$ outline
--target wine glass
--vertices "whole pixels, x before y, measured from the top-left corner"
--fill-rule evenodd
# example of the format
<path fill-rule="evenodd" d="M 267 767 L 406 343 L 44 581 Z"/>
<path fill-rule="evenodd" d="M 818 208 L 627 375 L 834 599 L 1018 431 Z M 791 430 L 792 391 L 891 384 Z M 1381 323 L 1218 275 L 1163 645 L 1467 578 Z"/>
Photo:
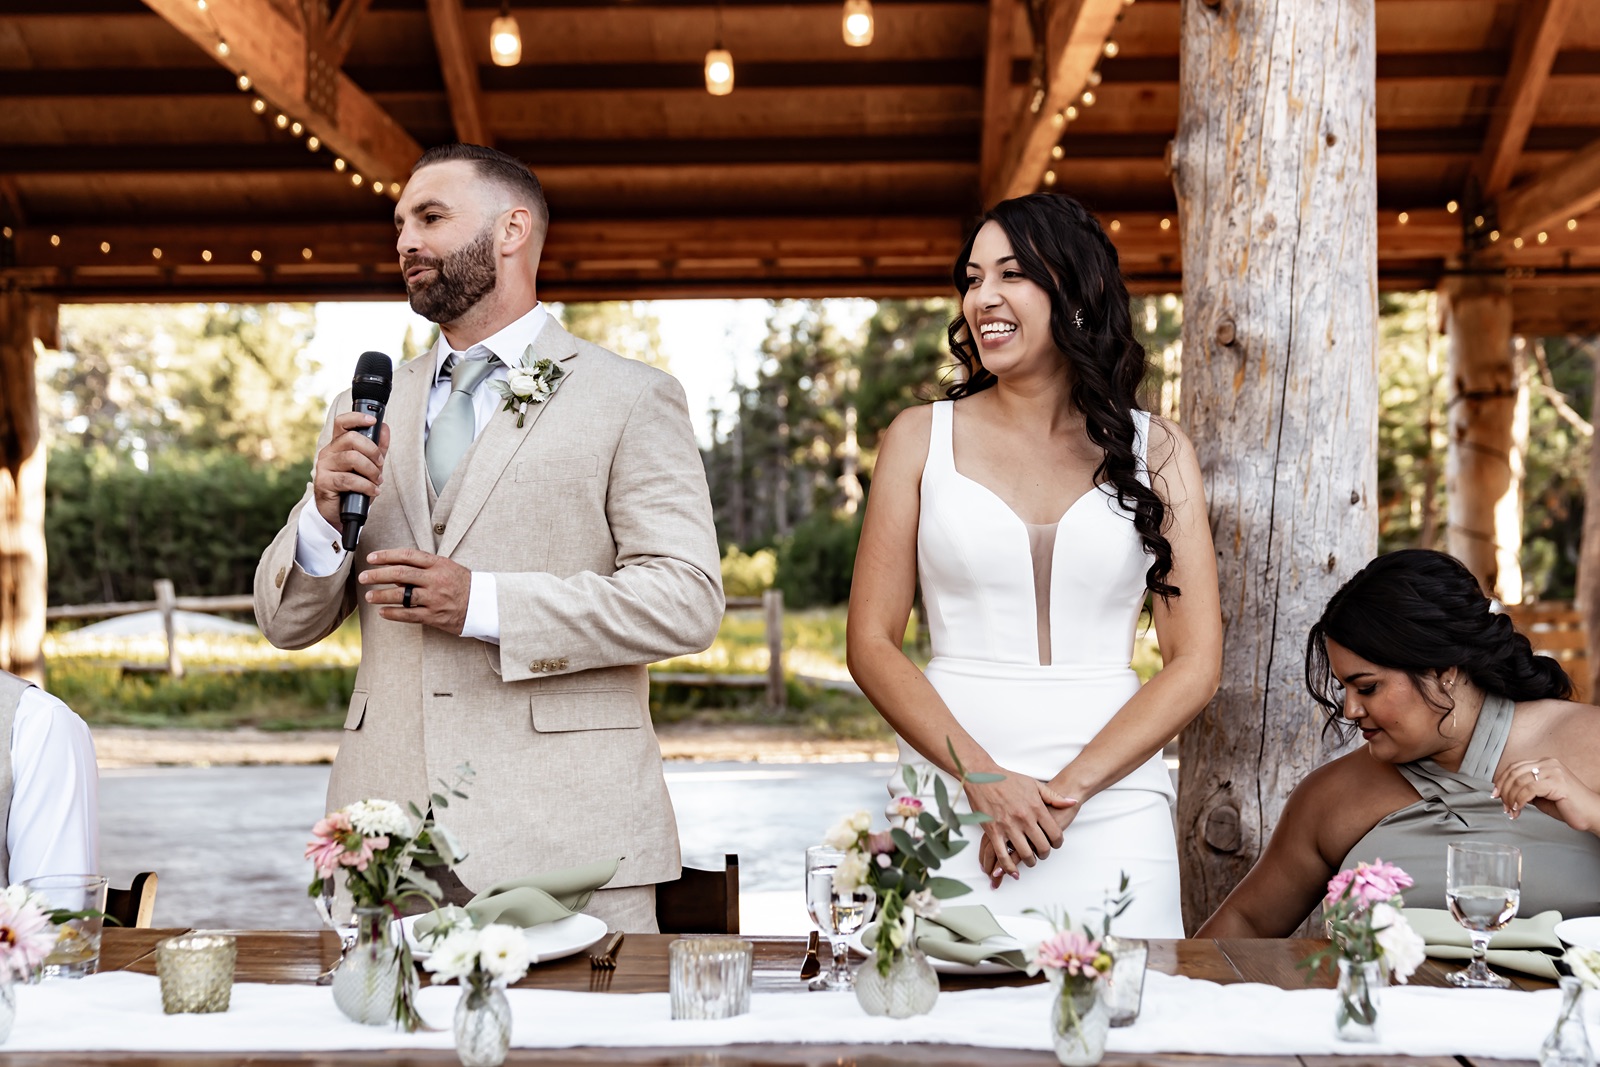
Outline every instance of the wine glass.
<path fill-rule="evenodd" d="M 1468 930 L 1472 940 L 1473 958 L 1470 967 L 1449 976 L 1453 986 L 1505 988 L 1510 986 L 1509 980 L 1491 971 L 1484 961 L 1493 930 L 1503 929 L 1517 913 L 1520 902 L 1521 854 L 1517 847 L 1503 844 L 1462 841 L 1448 844 L 1446 888 L 1449 910 L 1456 921 Z"/>
<path fill-rule="evenodd" d="M 833 989 L 848 990 L 854 987 L 854 977 L 848 961 L 847 950 L 849 936 L 859 932 L 872 915 L 875 904 L 875 891 L 869 886 L 861 885 L 850 891 L 843 890 L 833 884 L 831 895 L 831 938 L 834 948 L 833 969 L 830 981 Z"/>
<path fill-rule="evenodd" d="M 355 944 L 356 934 L 354 919 L 342 924 L 335 919 L 333 909 L 335 894 L 335 886 L 333 877 L 324 877 L 320 895 L 312 899 L 313 903 L 324 926 L 340 938 L 340 956 L 330 967 L 316 977 L 315 984 L 320 986 L 331 985 L 334 974 L 343 962 L 348 951 Z"/>
<path fill-rule="evenodd" d="M 828 937 L 835 956 L 834 972 L 823 971 L 807 985 L 809 990 L 825 990 L 835 988 L 833 974 L 838 972 L 837 957 L 844 945 L 836 939 L 833 916 L 833 872 L 844 857 L 844 851 L 821 845 L 806 848 L 805 895 L 808 912 L 814 924 Z"/>

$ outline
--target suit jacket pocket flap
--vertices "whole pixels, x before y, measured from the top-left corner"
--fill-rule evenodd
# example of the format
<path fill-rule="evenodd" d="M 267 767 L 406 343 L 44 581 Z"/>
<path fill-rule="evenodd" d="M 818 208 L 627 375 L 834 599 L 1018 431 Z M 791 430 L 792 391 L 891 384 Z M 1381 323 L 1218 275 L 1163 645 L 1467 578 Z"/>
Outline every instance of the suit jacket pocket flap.
<path fill-rule="evenodd" d="M 630 688 L 615 688 L 570 690 L 534 694 L 530 699 L 532 725 L 537 732 L 546 733 L 616 729 L 639 729 L 643 724 L 645 712 L 635 691 Z"/>
<path fill-rule="evenodd" d="M 350 700 L 346 719 L 344 725 L 344 730 L 357 730 L 361 727 L 363 720 L 368 698 L 368 692 L 361 690 L 354 690 Z"/>

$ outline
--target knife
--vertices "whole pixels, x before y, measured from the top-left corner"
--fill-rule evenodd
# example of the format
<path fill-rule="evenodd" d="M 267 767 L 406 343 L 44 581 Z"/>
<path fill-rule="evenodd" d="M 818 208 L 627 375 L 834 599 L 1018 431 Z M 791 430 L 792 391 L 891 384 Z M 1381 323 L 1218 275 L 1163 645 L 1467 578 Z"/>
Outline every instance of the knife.
<path fill-rule="evenodd" d="M 809 936 L 806 954 L 802 962 L 800 970 L 800 979 L 805 980 L 817 976 L 821 970 L 821 966 L 818 954 L 819 942 L 819 931 L 812 930 Z"/>

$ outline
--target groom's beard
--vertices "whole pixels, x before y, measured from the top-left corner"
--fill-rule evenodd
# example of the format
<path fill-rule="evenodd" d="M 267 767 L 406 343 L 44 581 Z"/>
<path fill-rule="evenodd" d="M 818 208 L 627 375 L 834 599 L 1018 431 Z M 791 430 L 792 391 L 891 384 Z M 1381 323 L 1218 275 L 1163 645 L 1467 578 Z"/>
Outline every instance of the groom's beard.
<path fill-rule="evenodd" d="M 413 311 L 434 323 L 447 324 L 458 320 L 495 288 L 497 282 L 493 226 L 487 227 L 468 244 L 438 259 L 419 256 L 406 261 L 401 269 L 408 270 L 419 263 L 435 270 L 433 278 L 407 288 L 409 303 Z"/>

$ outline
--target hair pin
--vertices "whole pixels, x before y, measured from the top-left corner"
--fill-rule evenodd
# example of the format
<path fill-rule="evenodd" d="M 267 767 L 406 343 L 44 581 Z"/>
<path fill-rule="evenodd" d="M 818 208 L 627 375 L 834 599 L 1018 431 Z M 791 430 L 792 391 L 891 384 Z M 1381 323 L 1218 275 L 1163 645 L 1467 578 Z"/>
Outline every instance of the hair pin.
<path fill-rule="evenodd" d="M 1074 311 L 1073 323 L 1075 327 L 1080 330 L 1084 329 L 1084 322 L 1082 309 L 1080 308 Z"/>

